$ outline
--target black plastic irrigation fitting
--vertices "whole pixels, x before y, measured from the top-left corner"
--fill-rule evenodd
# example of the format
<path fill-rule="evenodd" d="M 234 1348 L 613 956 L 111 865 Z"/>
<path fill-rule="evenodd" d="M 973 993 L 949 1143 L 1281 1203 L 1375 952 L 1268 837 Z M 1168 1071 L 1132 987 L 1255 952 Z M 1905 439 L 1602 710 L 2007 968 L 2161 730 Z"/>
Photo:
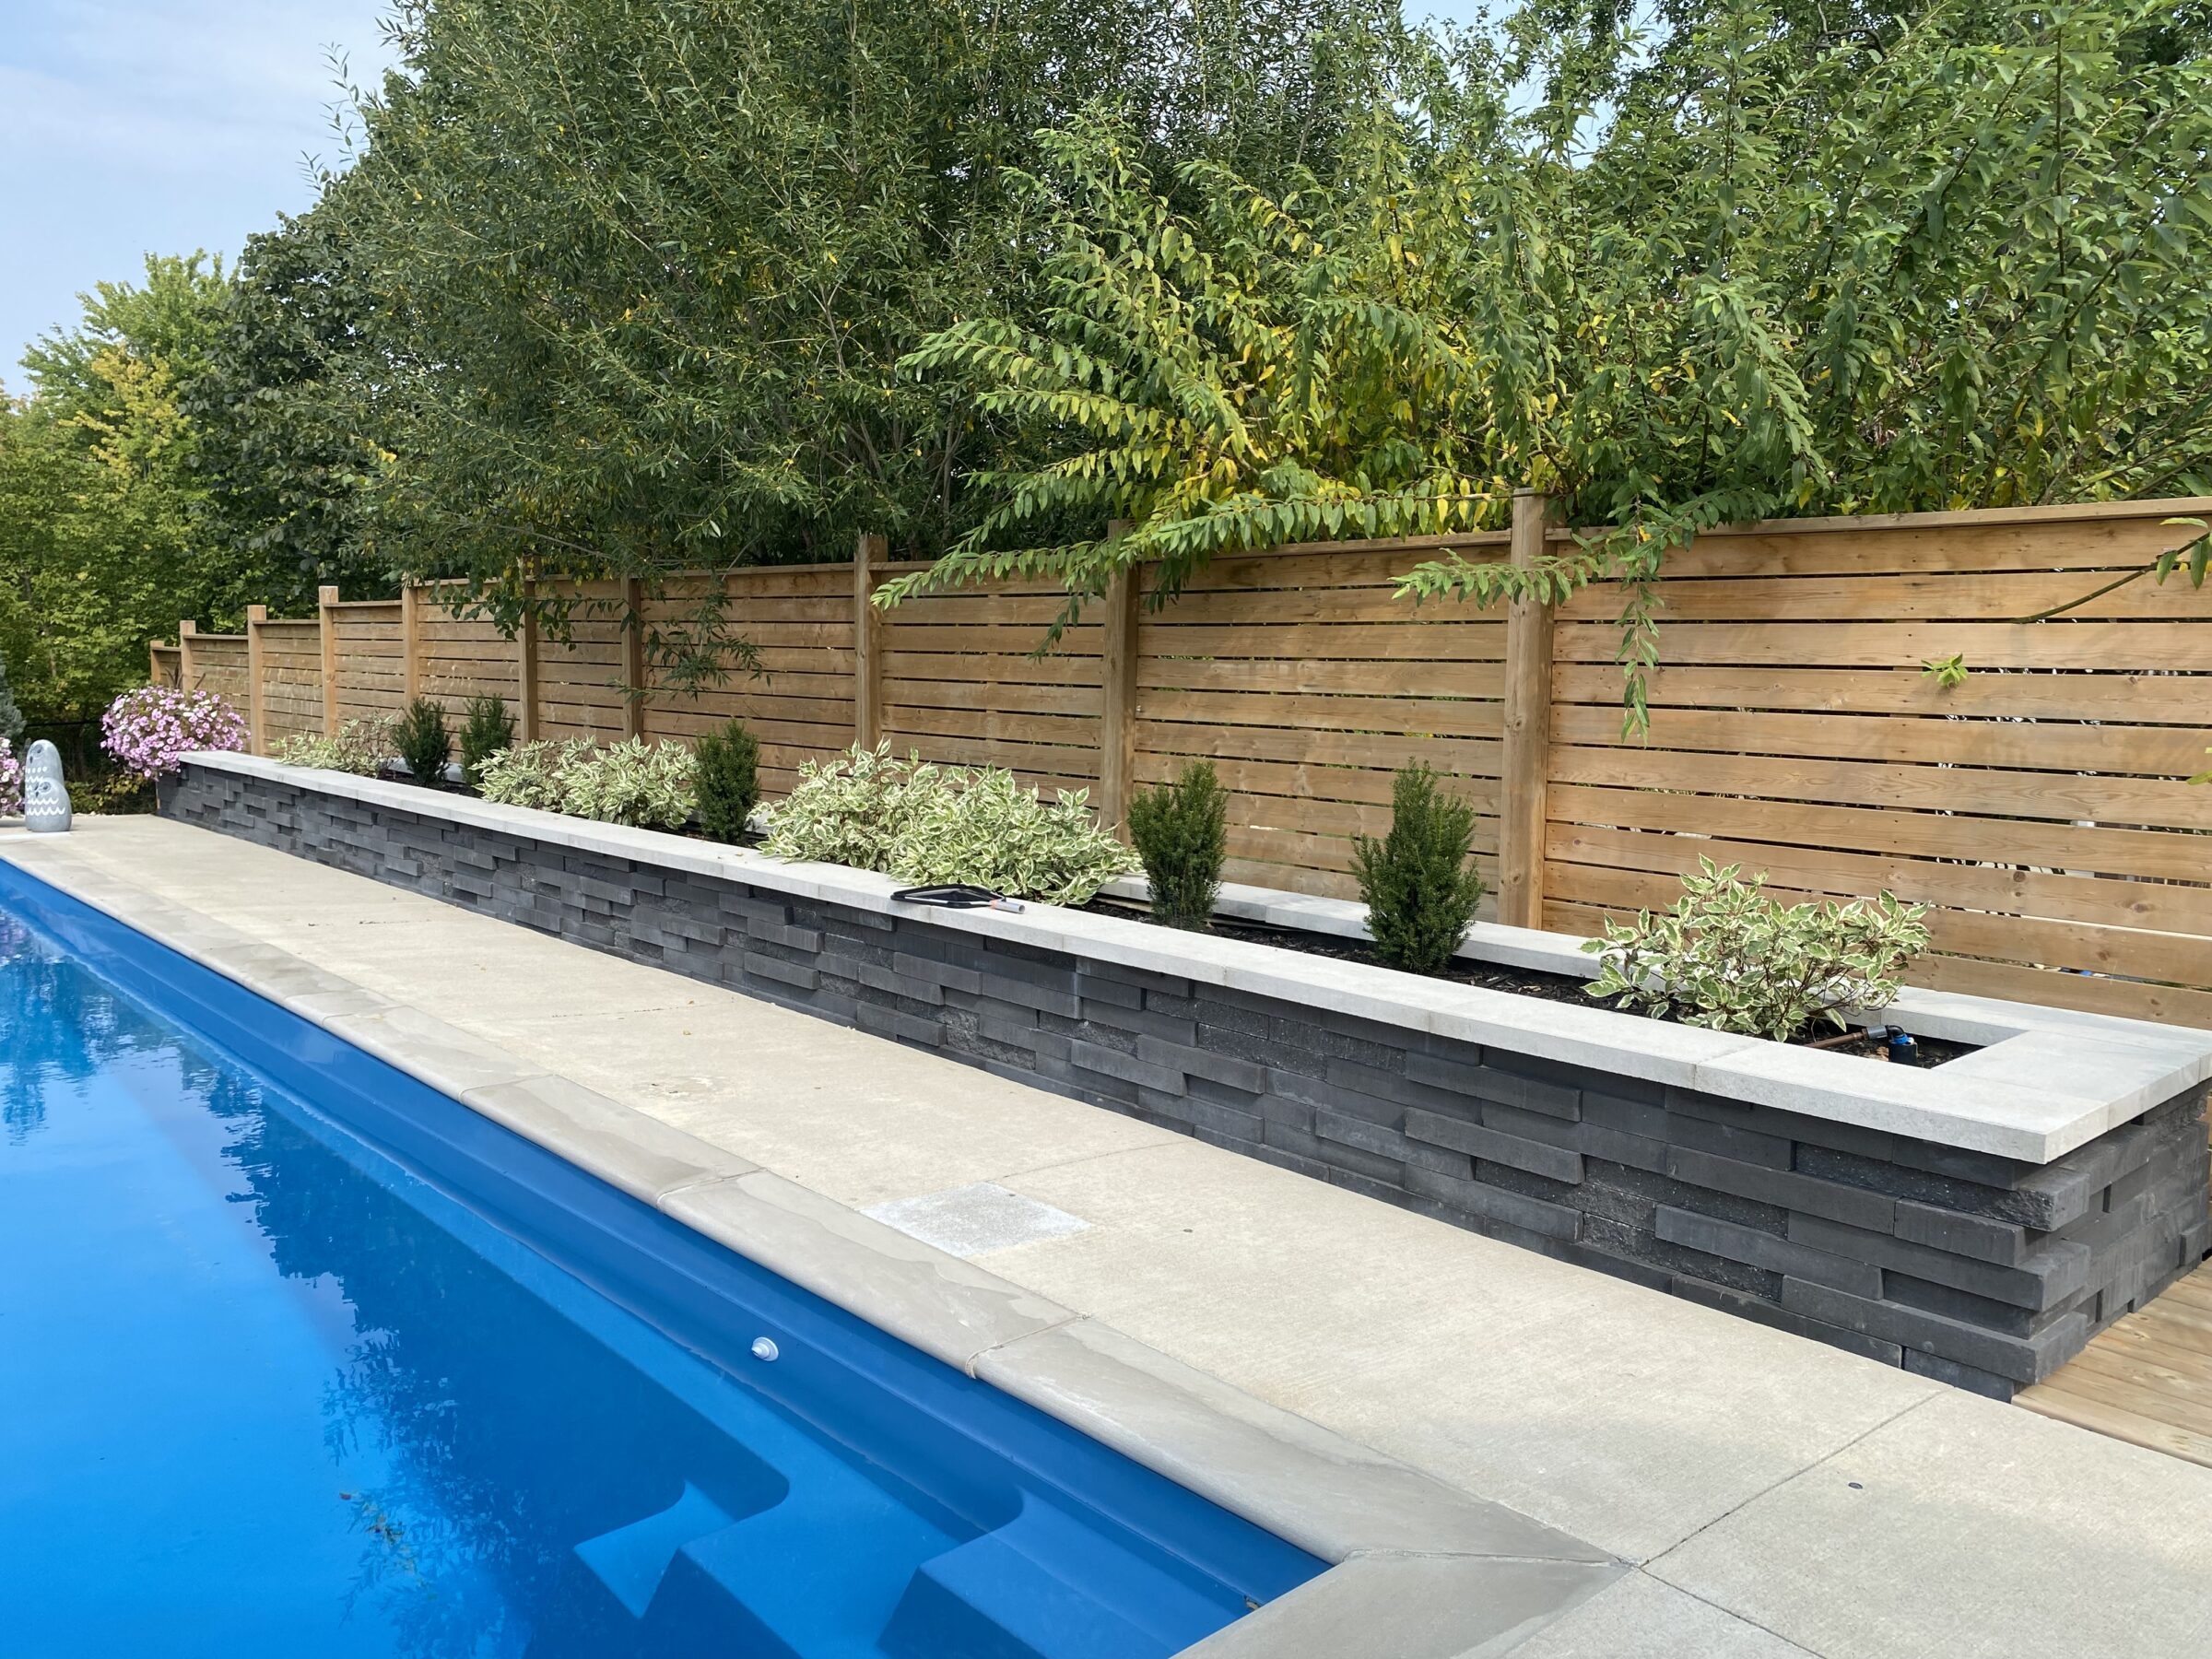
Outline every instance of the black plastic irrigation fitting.
<path fill-rule="evenodd" d="M 970 884 L 946 884 L 906 888 L 897 890 L 891 896 L 893 901 L 953 909 L 990 908 L 1018 912 L 1026 909 L 1023 904 L 986 888 Z"/>

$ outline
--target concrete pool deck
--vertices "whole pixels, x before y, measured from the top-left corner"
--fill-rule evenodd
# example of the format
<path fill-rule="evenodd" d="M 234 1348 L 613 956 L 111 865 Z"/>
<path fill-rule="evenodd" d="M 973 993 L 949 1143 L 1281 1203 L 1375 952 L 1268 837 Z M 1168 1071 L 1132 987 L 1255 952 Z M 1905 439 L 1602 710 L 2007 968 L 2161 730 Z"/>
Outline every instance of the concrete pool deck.
<path fill-rule="evenodd" d="M 0 854 L 65 887 L 119 882 L 309 961 L 341 980 L 684 1131 L 835 1205 L 874 1214 L 1055 1305 L 1100 1319 L 1179 1361 L 1433 1477 L 1597 1546 L 1636 1569 L 1519 1645 L 1434 1650 L 1561 1659 L 1905 1655 L 2179 1658 L 2212 1651 L 2212 1473 L 1379 1204 L 1105 1112 L 792 1012 L 234 841 L 159 819 L 88 819 L 70 837 L 0 836 Z M 1272 1653 L 1330 1653 L 1326 1631 L 1283 1631 Z M 1373 1581 L 1379 1601 L 1406 1588 Z"/>

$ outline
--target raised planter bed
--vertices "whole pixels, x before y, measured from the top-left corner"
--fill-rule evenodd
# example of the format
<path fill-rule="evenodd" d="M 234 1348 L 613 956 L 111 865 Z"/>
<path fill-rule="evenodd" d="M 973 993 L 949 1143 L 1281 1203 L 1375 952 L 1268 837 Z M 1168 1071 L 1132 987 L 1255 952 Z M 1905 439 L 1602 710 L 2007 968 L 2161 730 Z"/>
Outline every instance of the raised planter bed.
<path fill-rule="evenodd" d="M 1903 995 L 1888 1018 L 1919 1035 L 1977 1048 L 1928 1070 L 1688 1028 L 1082 911 L 920 912 L 893 902 L 888 878 L 237 756 L 203 756 L 162 793 L 163 813 L 618 954 L 744 991 L 1137 1116 L 1360 1193 L 2000 1397 L 2044 1376 L 2204 1253 L 2208 1237 L 2205 1106 L 2212 1034 L 1928 992 Z M 1552 973 L 1585 971 L 1577 940 L 1485 925 L 1466 947 L 1477 957 Z M 1356 906 L 1234 888 L 1224 909 L 1270 925 L 1358 933 Z"/>

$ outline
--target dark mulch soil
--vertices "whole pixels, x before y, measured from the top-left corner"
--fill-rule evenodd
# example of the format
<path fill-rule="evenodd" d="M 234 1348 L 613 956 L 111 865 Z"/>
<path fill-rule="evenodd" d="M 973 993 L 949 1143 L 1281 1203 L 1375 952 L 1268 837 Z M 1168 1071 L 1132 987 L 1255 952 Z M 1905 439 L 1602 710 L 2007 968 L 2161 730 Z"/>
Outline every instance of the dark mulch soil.
<path fill-rule="evenodd" d="M 1594 997 L 1586 991 L 1583 978 L 1483 962 L 1460 957 L 1438 977 L 1450 982 L 1617 1012 L 1617 1000 Z M 1380 966 L 1369 942 L 1335 935 L 1217 917 L 1208 930 L 1213 935 L 1274 946 L 1312 955 Z M 1923 1037 L 1915 1041 L 1916 1054 L 1902 1063 L 1931 1068 L 1971 1052 L 1977 1046 Z M 1153 920 L 1147 908 L 1100 897 L 1084 908 L 1100 913 L 1149 922 Z M 1833 1045 L 1832 1052 L 1880 1060 L 1890 1059 L 1887 1045 L 1861 1037 L 1847 1044 Z M 1801 1033 L 1792 1041 L 1803 1044 L 1840 1033 L 1824 1027 Z"/>

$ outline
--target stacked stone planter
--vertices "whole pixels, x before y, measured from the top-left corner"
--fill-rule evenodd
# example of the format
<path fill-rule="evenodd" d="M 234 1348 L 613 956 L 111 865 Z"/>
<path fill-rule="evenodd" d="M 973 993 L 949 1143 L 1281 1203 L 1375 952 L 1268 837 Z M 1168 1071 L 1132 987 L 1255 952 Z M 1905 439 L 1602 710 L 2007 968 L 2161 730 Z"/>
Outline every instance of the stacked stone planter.
<path fill-rule="evenodd" d="M 1924 994 L 1895 1016 L 1925 1034 L 1990 1041 L 1981 1053 L 1926 1073 L 1758 1043 L 1230 941 L 1186 938 L 1133 922 L 1035 907 L 1024 913 L 920 912 L 893 903 L 882 878 L 236 757 L 196 759 L 162 801 L 167 815 L 808 1012 L 1150 1121 L 1344 1188 L 2000 1397 L 2044 1375 L 2205 1254 L 2208 1235 L 2205 1104 L 2212 1037 L 2123 1021 Z"/>

